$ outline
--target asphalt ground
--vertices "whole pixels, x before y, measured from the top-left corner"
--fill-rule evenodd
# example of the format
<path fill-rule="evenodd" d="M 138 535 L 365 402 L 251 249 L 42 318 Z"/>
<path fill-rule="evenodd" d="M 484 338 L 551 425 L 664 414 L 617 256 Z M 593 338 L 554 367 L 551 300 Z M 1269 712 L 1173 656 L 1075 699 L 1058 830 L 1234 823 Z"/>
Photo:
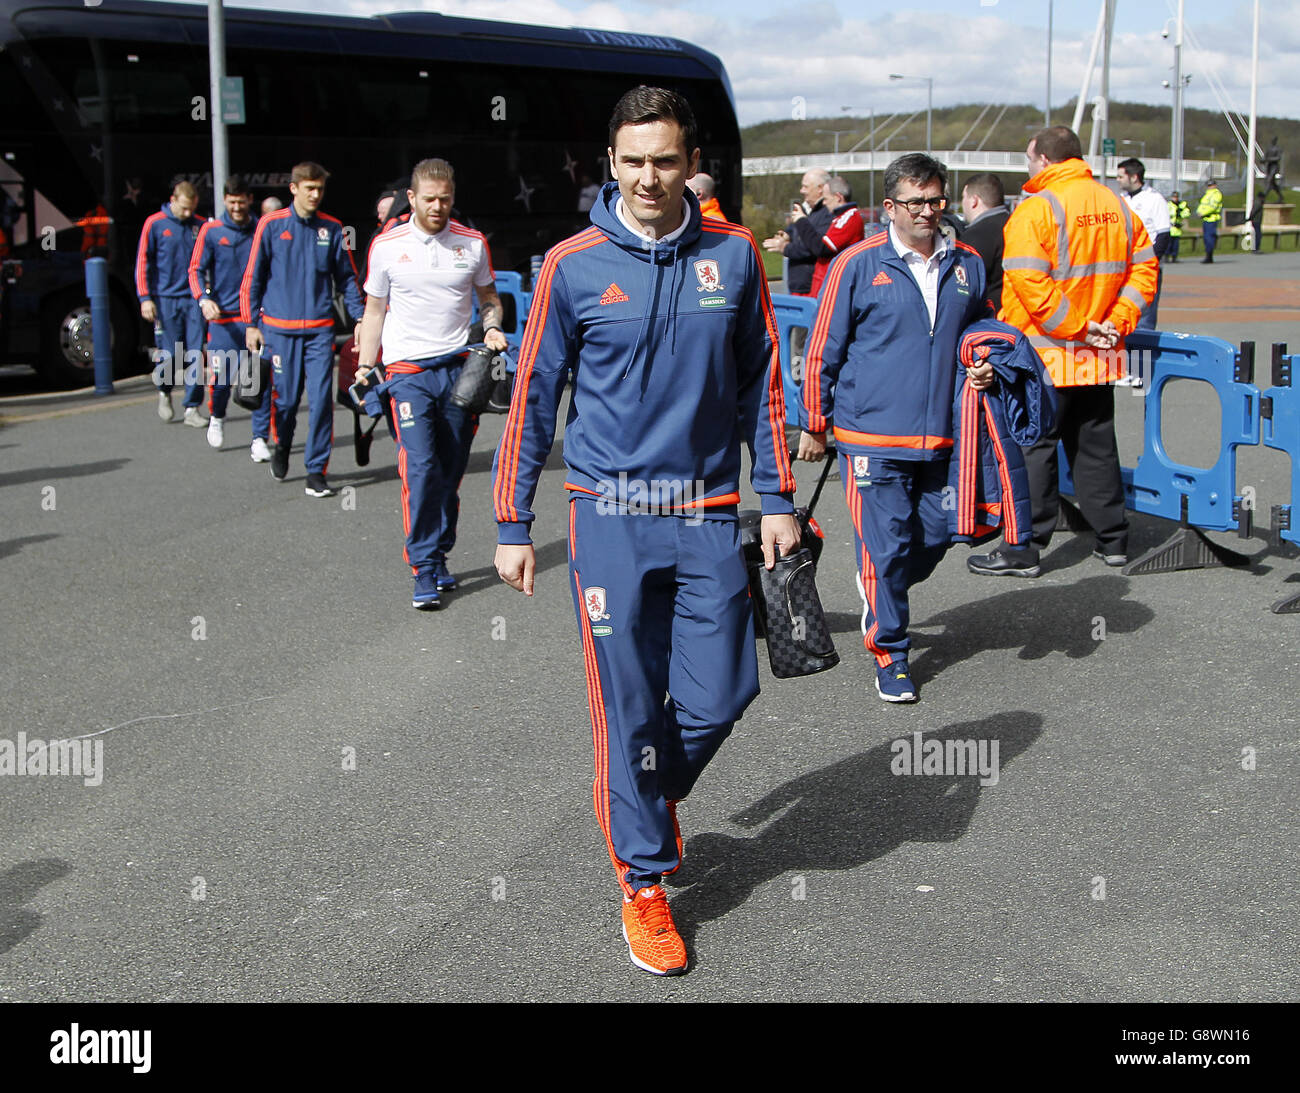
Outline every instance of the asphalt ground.
<path fill-rule="evenodd" d="M 759 646 L 762 691 L 681 811 L 687 858 L 668 890 L 693 962 L 689 976 L 660 981 L 633 968 L 620 935 L 619 893 L 591 808 L 592 747 L 582 663 L 565 570 L 566 508 L 557 443 L 537 499 L 538 595 L 529 601 L 500 583 L 492 569 L 491 458 L 504 419 L 485 417 L 464 482 L 460 544 L 451 559 L 462 585 L 437 614 L 411 611 L 392 441 L 379 439 L 369 469 L 353 466 L 349 415 L 338 411 L 332 479 L 346 494 L 323 501 L 304 496 L 300 444 L 285 484 L 249 461 L 247 415 L 232 408 L 224 450 L 210 451 L 199 431 L 157 421 L 147 381 L 128 382 L 109 400 L 85 393 L 0 399 L 0 570 L 3 586 L 0 740 L 88 737 L 103 744 L 101 785 L 72 777 L 0 776 L 0 999 L 11 1001 L 730 1000 L 1212 1002 L 1295 1000 L 1297 993 L 1296 675 L 1300 617 L 1269 613 L 1275 598 L 1300 591 L 1300 564 L 1254 541 L 1211 535 L 1254 556 L 1249 567 L 1126 577 L 1092 559 L 1088 537 L 1057 536 L 1038 581 L 971 577 L 959 546 L 911 599 L 918 705 L 880 703 L 860 637 L 849 522 L 838 479 L 830 482 L 817 516 L 828 537 L 818 582 L 844 662 L 828 674 L 774 681 Z M 1300 345 L 1300 257 L 1285 252 L 1167 268 L 1163 328 Z M 999 778 L 891 774 L 892 742 L 921 729 L 928 738 L 998 742 Z M 1207 398 L 1170 392 L 1169 448 L 1213 458 L 1218 412 Z M 1256 486 L 1260 512 L 1287 498 L 1290 471 L 1279 452 L 1243 450 L 1238 483 Z M 1142 395 L 1119 393 L 1119 426 L 1126 463 L 1140 450 Z M 1161 543 L 1172 526 L 1135 516 L 1132 551 Z M 803 498 L 819 468 L 798 465 Z"/>

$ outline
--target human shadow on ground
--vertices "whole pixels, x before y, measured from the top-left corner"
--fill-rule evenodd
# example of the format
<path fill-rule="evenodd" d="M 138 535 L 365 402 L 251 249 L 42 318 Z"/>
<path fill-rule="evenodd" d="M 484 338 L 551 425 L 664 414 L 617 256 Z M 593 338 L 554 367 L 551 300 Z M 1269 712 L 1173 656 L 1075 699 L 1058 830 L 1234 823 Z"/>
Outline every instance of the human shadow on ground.
<path fill-rule="evenodd" d="M 18 553 L 26 546 L 61 537 L 57 534 L 42 534 L 15 538 L 5 541 L 0 541 L 0 559 Z"/>
<path fill-rule="evenodd" d="M 0 488 L 10 486 L 36 482 L 47 483 L 73 478 L 108 473 L 119 470 L 132 460 L 125 458 L 114 458 L 95 462 L 63 466 L 30 468 L 0 474 Z"/>
<path fill-rule="evenodd" d="M 1111 570 L 1061 587 L 1013 578 L 972 577 L 1004 591 L 922 618 L 914 613 L 908 630 L 912 645 L 910 661 L 920 683 L 932 680 L 949 667 L 987 651 L 1014 650 L 1021 660 L 1038 660 L 1057 652 L 1076 660 L 1093 654 L 1101 645 L 1099 634 L 1131 634 L 1156 618 L 1148 606 L 1128 599 L 1132 581 Z M 827 616 L 834 635 L 860 635 L 860 615 L 834 611 Z"/>
<path fill-rule="evenodd" d="M 9 952 L 41 926 L 45 916 L 24 906 L 45 886 L 71 873 L 71 864 L 59 859 L 41 859 L 17 864 L 0 874 L 0 954 Z"/>
<path fill-rule="evenodd" d="M 782 877 L 805 877 L 810 871 L 851 871 L 887 854 L 907 842 L 951 842 L 965 834 L 983 791 L 980 775 L 906 775 L 893 773 L 894 742 L 887 743 L 795 778 L 730 817 L 731 822 L 758 833 L 744 838 L 711 831 L 687 837 L 681 870 L 664 881 L 679 892 L 671 899 L 674 918 L 689 947 L 700 925 L 724 916 L 742 905 L 758 887 Z M 1042 732 L 1043 718 L 1035 712 L 1014 710 L 924 733 L 924 741 L 986 741 L 990 752 L 994 741 L 998 742 L 998 778 L 1005 777 L 1007 765 L 1036 742 Z M 682 806 L 682 821 L 689 826 L 689 801 Z M 910 747 L 911 735 L 901 738 Z"/>

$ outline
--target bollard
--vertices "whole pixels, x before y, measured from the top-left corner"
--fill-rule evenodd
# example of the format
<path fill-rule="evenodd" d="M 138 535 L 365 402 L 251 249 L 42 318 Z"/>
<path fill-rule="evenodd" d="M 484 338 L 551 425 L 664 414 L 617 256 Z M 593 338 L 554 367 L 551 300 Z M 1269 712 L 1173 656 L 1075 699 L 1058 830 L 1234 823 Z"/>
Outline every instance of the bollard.
<path fill-rule="evenodd" d="M 104 257 L 89 258 L 85 263 L 85 275 L 86 291 L 90 302 L 93 339 L 94 373 L 94 391 L 96 395 L 108 395 L 114 393 L 112 378 L 113 371 L 110 304 L 108 285 L 107 261 Z"/>

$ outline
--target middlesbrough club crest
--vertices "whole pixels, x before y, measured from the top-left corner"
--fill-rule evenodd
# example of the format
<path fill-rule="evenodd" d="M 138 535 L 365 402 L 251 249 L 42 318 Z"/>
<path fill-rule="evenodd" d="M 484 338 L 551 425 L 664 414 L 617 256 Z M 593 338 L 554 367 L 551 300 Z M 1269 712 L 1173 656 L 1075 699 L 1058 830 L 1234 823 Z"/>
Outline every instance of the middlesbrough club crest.
<path fill-rule="evenodd" d="M 968 285 L 968 278 L 965 268 L 959 264 L 955 268 L 955 277 L 958 284 L 964 286 Z"/>
<path fill-rule="evenodd" d="M 717 261 L 710 259 L 701 259 L 694 262 L 694 269 L 699 283 L 697 291 L 703 292 L 707 291 L 711 292 L 720 291 L 726 287 L 720 282 L 720 273 Z"/>
<path fill-rule="evenodd" d="M 598 586 L 592 586 L 584 590 L 584 602 L 589 619 L 594 623 L 609 619 L 611 615 L 606 611 L 607 601 L 606 588 Z"/>

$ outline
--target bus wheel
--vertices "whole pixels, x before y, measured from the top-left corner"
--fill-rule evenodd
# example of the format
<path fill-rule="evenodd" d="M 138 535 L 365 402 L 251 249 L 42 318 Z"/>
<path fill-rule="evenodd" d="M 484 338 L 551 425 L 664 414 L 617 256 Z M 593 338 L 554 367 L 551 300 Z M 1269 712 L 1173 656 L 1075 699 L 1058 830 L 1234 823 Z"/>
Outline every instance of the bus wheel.
<path fill-rule="evenodd" d="M 40 359 L 36 370 L 52 385 L 68 388 L 94 385 L 93 340 L 90 306 L 84 295 L 74 291 L 61 294 L 46 303 L 42 313 Z M 111 341 L 115 376 L 127 375 L 138 354 L 137 332 L 130 312 L 116 295 L 110 295 Z"/>

